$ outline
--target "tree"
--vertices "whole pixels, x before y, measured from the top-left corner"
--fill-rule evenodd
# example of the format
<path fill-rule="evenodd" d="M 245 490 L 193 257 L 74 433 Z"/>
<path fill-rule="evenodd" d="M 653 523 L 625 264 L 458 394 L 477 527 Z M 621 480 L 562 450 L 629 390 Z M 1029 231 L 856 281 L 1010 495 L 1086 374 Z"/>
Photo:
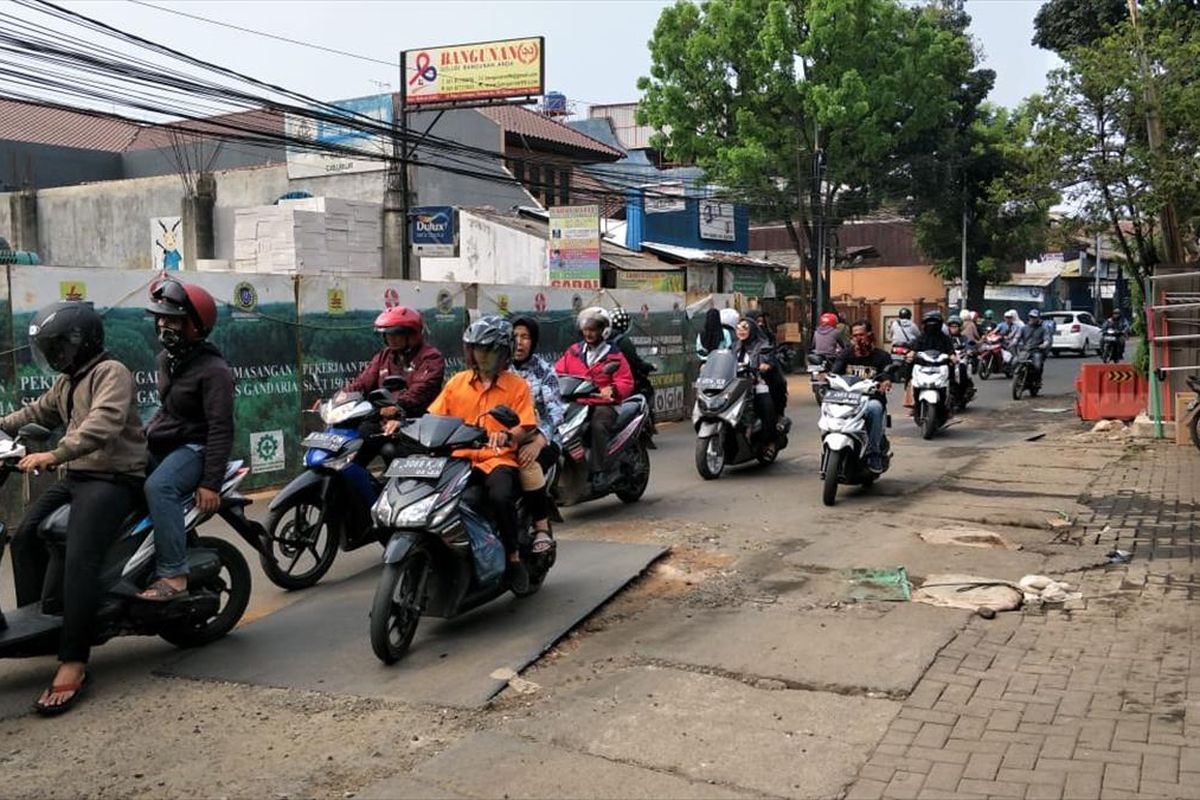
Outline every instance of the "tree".
<path fill-rule="evenodd" d="M 662 12 L 649 45 L 652 62 L 649 76 L 640 79 L 639 121 L 660 131 L 654 144 L 676 159 L 695 161 L 711 180 L 744 201 L 784 219 L 795 249 L 814 281 L 821 229 L 879 206 L 898 181 L 911 180 L 911 154 L 929 133 L 953 125 L 957 93 L 975 62 L 967 37 L 940 25 L 938 9 L 908 7 L 897 0 L 705 0 L 699 4 L 681 1 Z"/>
<path fill-rule="evenodd" d="M 1076 48 L 1090 46 L 1107 35 L 1128 16 L 1126 0 L 1047 0 L 1039 10 L 1035 18 L 1035 33 L 1033 44 L 1064 57 Z"/>

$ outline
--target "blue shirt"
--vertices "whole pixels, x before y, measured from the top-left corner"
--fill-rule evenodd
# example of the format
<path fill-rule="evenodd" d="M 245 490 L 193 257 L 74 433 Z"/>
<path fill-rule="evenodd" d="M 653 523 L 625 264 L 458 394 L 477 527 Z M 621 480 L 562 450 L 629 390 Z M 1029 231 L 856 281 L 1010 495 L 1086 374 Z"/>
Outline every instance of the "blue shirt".
<path fill-rule="evenodd" d="M 557 376 L 553 368 L 539 356 L 532 355 L 524 364 L 519 366 L 514 363 L 512 369 L 529 384 L 538 418 L 538 429 L 549 443 L 561 444 L 558 437 L 558 429 L 564 420 L 566 407 L 562 400 Z"/>

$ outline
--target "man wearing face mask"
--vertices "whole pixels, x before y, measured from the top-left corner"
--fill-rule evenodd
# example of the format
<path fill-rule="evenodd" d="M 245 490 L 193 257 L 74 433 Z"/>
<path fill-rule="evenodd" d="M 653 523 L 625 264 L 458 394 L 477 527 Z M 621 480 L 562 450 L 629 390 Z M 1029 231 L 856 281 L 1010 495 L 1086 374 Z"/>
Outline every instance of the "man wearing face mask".
<path fill-rule="evenodd" d="M 878 381 L 878 391 L 868 403 L 865 415 L 868 437 L 867 466 L 874 472 L 881 473 L 883 469 L 881 446 L 884 433 L 884 419 L 886 411 L 886 396 L 893 384 L 887 374 L 892 364 L 891 357 L 885 352 L 875 346 L 875 338 L 870 322 L 864 320 L 854 324 L 851 330 L 851 346 L 840 353 L 831 370 L 833 374 L 845 376 L 849 375 Z"/>
<path fill-rule="evenodd" d="M 211 295 L 201 287 L 166 279 L 153 288 L 147 309 L 153 316 L 157 336 L 163 348 L 158 358 L 158 384 L 161 406 L 146 428 L 151 467 L 143 490 L 154 525 L 157 579 L 138 597 L 150 601 L 167 601 L 187 595 L 188 569 L 184 504 L 195 492 L 197 509 L 203 515 L 215 514 L 220 508 L 220 488 L 232 449 L 234 426 L 234 381 L 230 367 L 218 349 L 206 340 L 217 322 L 217 307 Z"/>

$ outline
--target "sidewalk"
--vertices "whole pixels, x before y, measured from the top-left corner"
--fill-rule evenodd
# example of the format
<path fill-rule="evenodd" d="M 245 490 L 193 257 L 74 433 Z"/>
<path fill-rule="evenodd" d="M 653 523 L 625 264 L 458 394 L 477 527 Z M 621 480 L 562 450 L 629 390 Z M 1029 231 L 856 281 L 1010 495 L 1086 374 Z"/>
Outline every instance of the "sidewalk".
<path fill-rule="evenodd" d="M 1200 456 L 1191 448 L 1156 444 L 1102 472 L 1082 500 L 1092 511 L 1086 527 L 1134 555 L 1130 564 L 1065 574 L 1083 593 L 1084 600 L 1071 609 L 1008 613 L 989 621 L 976 616 L 937 656 L 846 793 L 846 798 L 1113 798 L 1200 798 L 1200 545 L 1195 528 L 1200 519 Z"/>

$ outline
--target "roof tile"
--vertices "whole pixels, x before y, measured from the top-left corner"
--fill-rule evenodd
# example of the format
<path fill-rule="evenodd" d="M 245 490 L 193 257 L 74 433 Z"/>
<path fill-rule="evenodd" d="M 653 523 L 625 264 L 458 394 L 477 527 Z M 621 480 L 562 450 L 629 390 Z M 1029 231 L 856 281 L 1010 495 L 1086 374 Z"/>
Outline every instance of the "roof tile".
<path fill-rule="evenodd" d="M 500 105 L 478 108 L 477 110 L 497 124 L 505 131 L 590 152 L 604 157 L 608 160 L 616 159 L 624 156 L 624 152 L 568 126 L 529 109 L 514 105 Z"/>
<path fill-rule="evenodd" d="M 0 140 L 7 140 L 118 153 L 124 151 L 138 132 L 140 126 L 99 112 L 89 113 L 59 107 L 0 98 Z"/>

